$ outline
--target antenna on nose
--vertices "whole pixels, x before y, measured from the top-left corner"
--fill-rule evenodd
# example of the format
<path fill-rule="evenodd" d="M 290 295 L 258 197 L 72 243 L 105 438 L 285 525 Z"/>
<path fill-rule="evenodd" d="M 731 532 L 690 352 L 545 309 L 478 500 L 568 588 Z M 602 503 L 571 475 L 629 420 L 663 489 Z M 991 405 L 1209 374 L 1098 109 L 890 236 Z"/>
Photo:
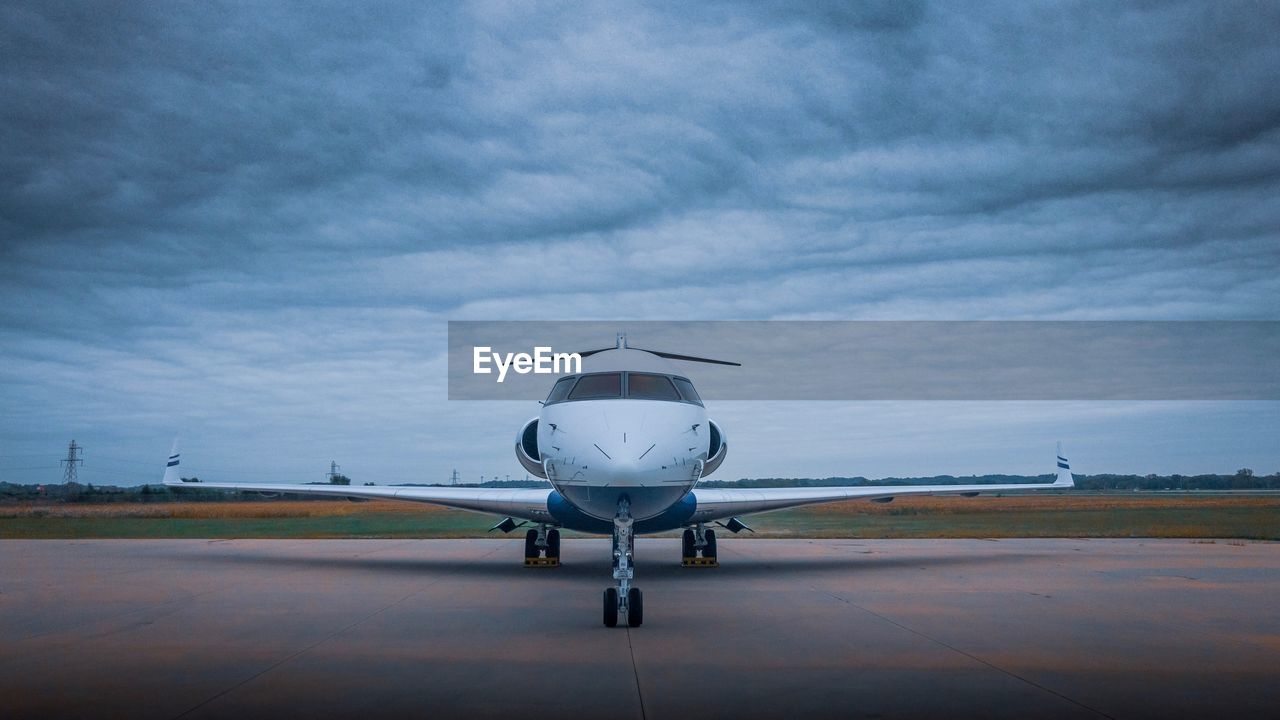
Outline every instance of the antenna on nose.
<path fill-rule="evenodd" d="M 617 333 L 616 340 L 616 345 L 615 349 L 628 349 L 627 341 L 625 333 L 619 332 L 621 333 Z"/>

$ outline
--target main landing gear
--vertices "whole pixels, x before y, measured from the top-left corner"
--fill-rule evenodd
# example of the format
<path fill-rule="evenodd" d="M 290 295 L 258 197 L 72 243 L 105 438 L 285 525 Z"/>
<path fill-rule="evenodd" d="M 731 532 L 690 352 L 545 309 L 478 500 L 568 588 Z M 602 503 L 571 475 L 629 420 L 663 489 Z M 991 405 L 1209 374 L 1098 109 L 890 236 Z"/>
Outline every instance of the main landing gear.
<path fill-rule="evenodd" d="M 713 567 L 718 566 L 715 530 L 706 528 L 704 524 L 700 523 L 693 528 L 686 528 L 682 535 L 682 567 Z"/>
<path fill-rule="evenodd" d="M 542 523 L 537 529 L 531 529 L 526 532 L 525 543 L 524 563 L 526 567 L 558 567 L 560 563 L 560 534 L 558 529 Z"/>
<path fill-rule="evenodd" d="M 607 588 L 603 595 L 603 622 L 608 627 L 614 627 L 618 624 L 619 616 L 625 616 L 627 625 L 631 627 L 639 627 L 643 621 L 643 596 L 640 589 L 631 586 L 630 582 L 634 576 L 633 558 L 634 554 L 634 537 L 632 529 L 633 521 L 629 511 L 629 501 L 625 496 L 619 499 L 617 513 L 614 519 L 613 542 L 613 577 L 618 583 L 616 587 Z"/>

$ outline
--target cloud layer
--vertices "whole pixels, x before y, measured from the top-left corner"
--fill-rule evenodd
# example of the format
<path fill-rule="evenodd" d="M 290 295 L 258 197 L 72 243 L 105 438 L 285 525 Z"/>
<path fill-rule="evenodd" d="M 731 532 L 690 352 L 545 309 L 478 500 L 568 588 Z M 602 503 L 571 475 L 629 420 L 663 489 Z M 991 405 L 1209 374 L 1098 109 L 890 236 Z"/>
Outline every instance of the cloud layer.
<path fill-rule="evenodd" d="M 0 443 L 14 454 L 43 452 L 77 433 L 138 462 L 175 425 L 183 425 L 221 454 L 250 457 L 266 471 L 303 472 L 277 457 L 319 458 L 345 451 L 380 476 L 446 475 L 453 466 L 501 473 L 508 436 L 529 408 L 444 403 L 444 320 L 540 318 L 1275 319 L 1280 278 L 1280 47 L 1272 37 L 1280 9 L 1269 3 L 1164 3 L 1147 6 L 973 6 L 888 1 L 858 5 L 805 3 L 589 4 L 532 8 L 520 4 L 404 5 L 10 4 L 1 9 L 0 210 Z M 843 469 L 748 455 L 726 473 L 831 474 Z M 898 474 L 896 466 L 869 469 L 851 455 L 846 472 Z M 952 471 L 1001 469 L 975 455 Z"/>

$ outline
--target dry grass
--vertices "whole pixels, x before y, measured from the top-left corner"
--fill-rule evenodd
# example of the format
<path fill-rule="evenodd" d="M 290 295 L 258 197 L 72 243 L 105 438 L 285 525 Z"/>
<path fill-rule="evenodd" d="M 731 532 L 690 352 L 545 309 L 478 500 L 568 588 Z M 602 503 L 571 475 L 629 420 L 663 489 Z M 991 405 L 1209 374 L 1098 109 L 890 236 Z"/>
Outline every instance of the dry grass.
<path fill-rule="evenodd" d="M 746 521 L 760 532 L 751 537 L 1161 537 L 1280 540 L 1280 496 L 1097 495 L 1062 494 L 1029 496 L 933 497 L 903 497 L 886 504 L 855 500 L 750 516 Z M 272 501 L 250 502 L 206 502 L 90 504 L 55 503 L 0 505 L 0 537 L 488 537 L 493 518 L 419 503 L 396 501 Z"/>
<path fill-rule="evenodd" d="M 804 507 L 761 515 L 747 522 L 760 532 L 755 537 L 908 537 L 931 538 L 962 537 L 1151 537 L 1280 539 L 1280 496 L 1220 496 L 1127 494 L 1095 495 L 1074 494 L 961 497 L 903 497 L 886 504 L 853 501 Z"/>

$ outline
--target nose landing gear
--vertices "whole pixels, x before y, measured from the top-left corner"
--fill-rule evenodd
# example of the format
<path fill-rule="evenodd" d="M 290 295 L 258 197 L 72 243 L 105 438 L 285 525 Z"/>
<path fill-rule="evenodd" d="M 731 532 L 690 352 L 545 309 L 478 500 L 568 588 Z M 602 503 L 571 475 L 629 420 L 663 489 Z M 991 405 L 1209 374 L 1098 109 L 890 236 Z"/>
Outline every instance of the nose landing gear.
<path fill-rule="evenodd" d="M 714 567 L 718 566 L 715 530 L 706 528 L 704 524 L 700 523 L 694 528 L 686 528 L 682 535 L 682 567 Z"/>
<path fill-rule="evenodd" d="M 629 501 L 625 496 L 619 499 L 617 513 L 614 519 L 613 542 L 613 577 L 618 583 L 616 587 L 606 588 L 603 597 L 603 622 L 608 627 L 614 627 L 618 624 L 619 616 L 624 616 L 629 627 L 640 627 L 643 621 L 643 597 L 640 589 L 631 586 L 630 582 L 634 576 L 633 558 L 634 554 L 634 535 L 632 529 L 633 522 L 629 510 Z"/>

